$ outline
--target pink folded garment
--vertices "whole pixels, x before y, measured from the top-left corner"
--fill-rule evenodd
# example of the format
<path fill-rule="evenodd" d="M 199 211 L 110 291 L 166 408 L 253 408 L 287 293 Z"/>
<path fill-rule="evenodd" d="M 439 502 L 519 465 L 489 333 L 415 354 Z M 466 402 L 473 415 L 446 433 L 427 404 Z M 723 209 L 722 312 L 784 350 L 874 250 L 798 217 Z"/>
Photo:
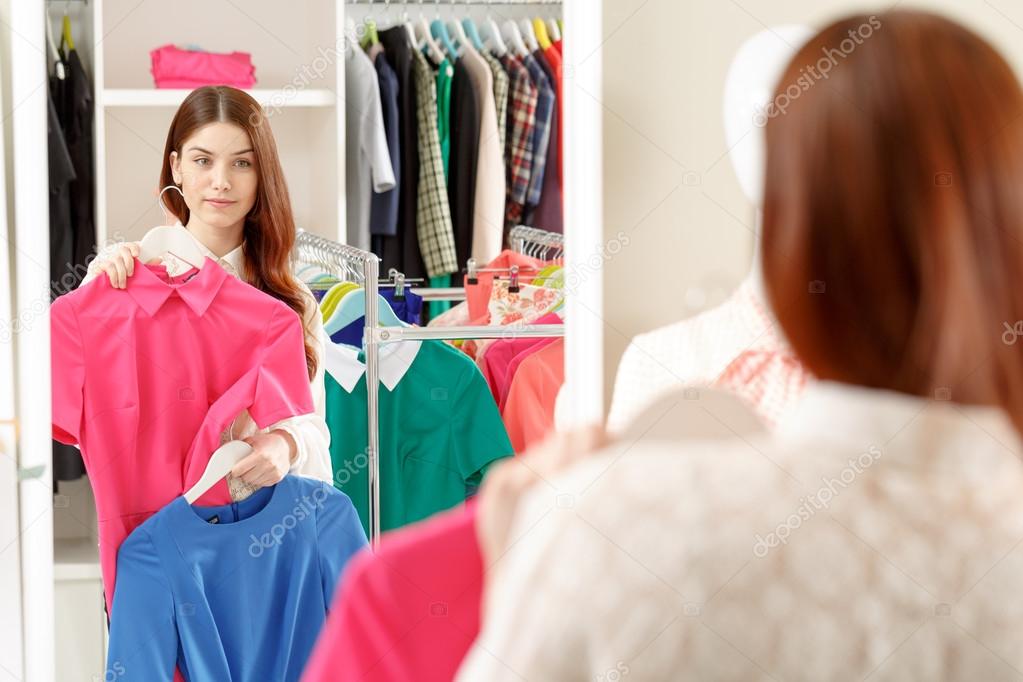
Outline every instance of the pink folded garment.
<path fill-rule="evenodd" d="M 252 88 L 256 81 L 250 54 L 245 52 L 217 53 L 202 51 L 182 50 L 173 45 L 164 45 L 150 52 L 152 67 L 151 71 L 157 88 L 186 88 L 190 89 L 207 85 L 228 85 L 240 88 Z"/>

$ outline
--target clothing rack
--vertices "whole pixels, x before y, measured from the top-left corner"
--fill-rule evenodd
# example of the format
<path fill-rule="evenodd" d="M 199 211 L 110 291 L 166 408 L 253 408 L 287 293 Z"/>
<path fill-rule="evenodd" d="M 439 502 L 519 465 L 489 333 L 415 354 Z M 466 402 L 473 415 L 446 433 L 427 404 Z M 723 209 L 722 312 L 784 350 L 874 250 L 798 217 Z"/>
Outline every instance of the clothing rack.
<path fill-rule="evenodd" d="M 296 238 L 295 260 L 321 266 L 349 281 L 361 282 L 365 290 L 365 326 L 367 330 L 376 328 L 378 324 L 377 296 L 380 259 L 373 253 L 335 242 L 299 229 Z M 370 527 L 373 546 L 377 544 L 380 532 L 379 461 L 378 395 L 379 387 L 379 347 L 375 344 L 366 344 L 365 356 L 367 401 L 367 444 Z"/>
<path fill-rule="evenodd" d="M 564 325 L 460 326 L 431 328 L 421 327 L 379 327 L 377 306 L 379 259 L 376 255 L 299 230 L 296 241 L 295 260 L 320 266 L 362 283 L 366 291 L 364 350 L 366 365 L 368 437 L 369 522 L 371 546 L 376 549 L 380 539 L 379 428 L 379 349 L 382 344 L 411 340 L 499 339 L 518 338 L 551 338 L 564 336 Z M 520 225 L 511 231 L 510 237 L 513 250 L 527 255 L 556 252 L 560 256 L 563 252 L 563 236 Z"/>

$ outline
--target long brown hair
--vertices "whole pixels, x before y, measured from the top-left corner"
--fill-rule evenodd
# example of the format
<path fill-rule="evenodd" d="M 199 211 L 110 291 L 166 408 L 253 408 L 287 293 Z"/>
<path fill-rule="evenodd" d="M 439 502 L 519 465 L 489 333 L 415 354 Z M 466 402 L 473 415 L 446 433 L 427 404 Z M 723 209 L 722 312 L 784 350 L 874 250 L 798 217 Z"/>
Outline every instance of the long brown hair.
<path fill-rule="evenodd" d="M 821 378 L 964 403 L 1001 405 L 1023 431 L 1023 340 L 1004 333 L 1023 317 L 1023 169 L 1023 92 L 1009 65 L 986 41 L 956 23 L 926 12 L 897 11 L 842 19 L 822 30 L 793 58 L 776 88 L 776 102 L 785 105 L 768 111 L 762 262 L 771 304 L 789 341 L 810 371 Z M 826 57 L 834 63 L 826 77 L 814 79 L 807 68 Z M 853 44 L 851 35 L 870 36 Z"/>
<path fill-rule="evenodd" d="M 180 105 L 168 131 L 160 177 L 160 187 L 174 184 L 169 158 L 172 151 L 181 156 L 183 144 L 201 127 L 216 122 L 232 123 L 246 131 L 252 144 L 258 176 L 256 202 L 245 220 L 244 231 L 245 281 L 260 290 L 284 302 L 304 321 L 307 303 L 298 282 L 292 275 L 290 257 L 296 233 L 289 195 L 271 129 L 264 113 L 258 102 L 245 92 L 228 86 L 205 86 L 193 90 Z M 184 224 L 188 223 L 190 212 L 183 198 L 174 191 L 163 195 L 168 207 Z M 310 379 L 316 374 L 316 358 L 310 340 L 311 330 L 305 329 L 305 355 Z"/>

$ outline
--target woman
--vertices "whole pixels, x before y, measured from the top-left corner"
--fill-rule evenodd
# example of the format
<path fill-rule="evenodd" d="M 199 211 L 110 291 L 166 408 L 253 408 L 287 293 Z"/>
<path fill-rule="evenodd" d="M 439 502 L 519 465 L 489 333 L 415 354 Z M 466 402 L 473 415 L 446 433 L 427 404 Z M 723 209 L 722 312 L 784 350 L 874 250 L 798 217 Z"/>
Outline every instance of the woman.
<path fill-rule="evenodd" d="M 913 11 L 849 17 L 828 26 L 798 52 L 775 89 L 787 106 L 769 111 L 762 264 L 770 304 L 796 354 L 818 380 L 774 436 L 727 443 L 623 441 L 558 474 L 558 468 L 579 458 L 578 438 L 563 438 L 521 461 L 500 465 L 484 482 L 478 526 L 488 570 L 483 631 L 461 670 L 462 680 L 707 679 L 1007 679 L 1023 672 L 1023 601 L 1023 446 L 1023 357 L 1017 344 L 1003 341 L 1004 326 L 1023 319 L 1023 295 L 1017 279 L 1023 268 L 1023 92 L 1007 62 L 981 38 L 946 19 Z M 833 62 L 827 79 L 808 77 L 823 61 Z"/>
<path fill-rule="evenodd" d="M 269 122 L 258 103 L 247 93 L 227 86 L 200 87 L 189 94 L 177 111 L 167 136 L 160 182 L 163 200 L 204 252 L 233 275 L 289 305 L 304 321 L 306 366 L 316 409 L 314 414 L 286 419 L 260 431 L 247 412 L 241 412 L 221 438 L 246 440 L 254 450 L 233 468 L 229 480 L 233 497 L 238 500 L 253 489 L 278 483 L 288 471 L 332 482 L 328 429 L 324 420 L 325 398 L 323 362 L 324 332 L 316 301 L 306 286 L 292 275 L 289 261 L 296 234 L 288 193 Z M 139 254 L 139 243 L 121 243 L 108 248 L 91 263 L 83 284 L 103 272 L 114 287 L 124 288 L 126 279 L 134 274 L 134 260 Z M 172 275 L 186 268 L 170 255 L 162 260 Z"/>

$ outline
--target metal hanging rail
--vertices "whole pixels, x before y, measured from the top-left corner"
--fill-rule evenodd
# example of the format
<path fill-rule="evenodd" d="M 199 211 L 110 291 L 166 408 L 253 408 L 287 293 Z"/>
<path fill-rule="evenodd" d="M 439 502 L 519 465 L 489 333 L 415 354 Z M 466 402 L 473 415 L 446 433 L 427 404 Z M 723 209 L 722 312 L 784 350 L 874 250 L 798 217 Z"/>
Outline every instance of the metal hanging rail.
<path fill-rule="evenodd" d="M 296 241 L 295 260 L 322 267 L 349 281 L 361 282 L 366 291 L 364 347 L 366 366 L 368 436 L 369 522 L 371 546 L 376 550 L 380 536 L 379 405 L 379 348 L 382 344 L 413 340 L 499 339 L 528 337 L 539 338 L 564 337 L 564 325 L 538 325 L 422 327 L 379 327 L 377 301 L 379 285 L 379 258 L 374 254 L 299 230 Z M 511 230 L 509 238 L 512 249 L 519 253 L 543 259 L 561 258 L 564 250 L 564 236 L 525 226 L 519 226 Z"/>

